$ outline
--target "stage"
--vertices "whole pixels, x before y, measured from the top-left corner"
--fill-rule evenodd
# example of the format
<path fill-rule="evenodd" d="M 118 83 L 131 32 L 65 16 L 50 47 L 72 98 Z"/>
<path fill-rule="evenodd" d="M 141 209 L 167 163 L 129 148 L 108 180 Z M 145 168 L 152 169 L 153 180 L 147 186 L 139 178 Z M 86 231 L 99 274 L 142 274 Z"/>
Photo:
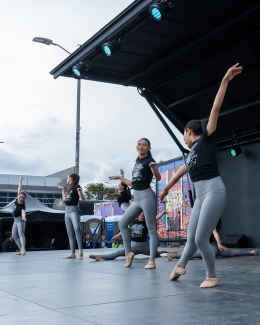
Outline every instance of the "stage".
<path fill-rule="evenodd" d="M 68 251 L 52 251 L 28 252 L 24 257 L 16 256 L 12 253 L 0 253 L 1 264 L 0 273 L 0 325 L 22 324 L 29 325 L 72 325 L 95 324 L 99 325 L 168 324 L 194 325 L 237 324 L 260 324 L 260 310 L 259 306 L 260 292 L 259 280 L 260 268 L 260 256 L 254 256 L 227 258 L 219 258 L 216 262 L 219 285 L 213 289 L 200 289 L 199 285 L 205 279 L 205 270 L 202 260 L 191 260 L 187 267 L 187 273 L 176 282 L 169 282 L 169 276 L 176 262 L 169 262 L 167 258 L 156 258 L 156 270 L 144 270 L 148 258 L 142 255 L 135 257 L 132 268 L 124 268 L 124 259 L 97 262 L 88 258 L 88 254 L 93 253 L 99 254 L 110 250 L 98 249 L 84 251 L 85 255 L 83 260 L 63 260 Z M 182 247 L 173 250 L 182 251 Z"/>

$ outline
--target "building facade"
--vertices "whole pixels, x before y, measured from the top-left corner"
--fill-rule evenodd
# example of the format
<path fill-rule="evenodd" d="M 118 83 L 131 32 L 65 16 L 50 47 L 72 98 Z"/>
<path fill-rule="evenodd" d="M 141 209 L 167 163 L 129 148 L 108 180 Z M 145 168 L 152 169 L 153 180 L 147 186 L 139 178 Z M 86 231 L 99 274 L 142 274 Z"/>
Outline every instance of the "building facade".
<path fill-rule="evenodd" d="M 57 186 L 62 186 L 66 187 L 66 178 L 51 177 L 47 176 L 46 177 L 40 176 L 34 176 L 24 175 L 23 181 L 23 185 L 22 189 L 26 191 L 33 197 L 48 207 L 53 208 L 54 201 L 61 198 L 61 191 Z M 5 206 L 16 198 L 18 189 L 19 179 L 20 175 L 16 175 L 0 174 L 0 208 Z"/>

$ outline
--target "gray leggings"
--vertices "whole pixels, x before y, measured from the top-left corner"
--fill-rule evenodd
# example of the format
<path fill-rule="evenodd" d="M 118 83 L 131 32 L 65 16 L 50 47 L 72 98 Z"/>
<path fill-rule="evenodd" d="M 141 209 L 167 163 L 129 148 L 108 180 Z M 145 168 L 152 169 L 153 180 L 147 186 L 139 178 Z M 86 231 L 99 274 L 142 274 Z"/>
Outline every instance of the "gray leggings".
<path fill-rule="evenodd" d="M 127 203 L 125 202 L 121 204 L 120 209 L 125 213 L 128 208 L 129 208 L 130 204 L 131 203 Z"/>
<path fill-rule="evenodd" d="M 135 218 L 137 218 L 140 213 L 144 212 L 145 218 L 146 223 L 148 228 L 150 239 L 150 258 L 155 258 L 157 250 L 158 244 L 158 239 L 156 217 L 157 208 L 156 203 L 156 197 L 153 191 L 149 187 L 149 189 L 138 191 L 134 189 L 134 201 L 129 207 L 122 217 L 119 223 L 119 227 L 122 234 L 123 239 L 125 248 L 125 252 L 131 252 L 131 235 L 129 231 L 128 227 Z"/>
<path fill-rule="evenodd" d="M 147 241 L 143 242 L 137 242 L 131 241 L 131 251 L 136 255 L 141 254 L 150 256 L 150 247 Z M 118 257 L 123 256 L 125 256 L 125 249 L 121 249 L 105 255 L 101 255 L 102 257 L 102 259 L 109 260 L 113 260 Z M 164 251 L 159 252 L 158 250 L 156 253 L 156 257 L 160 257 L 160 253 L 161 255 Z"/>
<path fill-rule="evenodd" d="M 233 257 L 242 256 L 246 256 L 250 255 L 250 252 L 245 250 L 234 250 L 220 251 L 217 246 L 217 243 L 215 242 L 211 244 L 212 249 L 214 253 L 215 257 Z M 191 259 L 198 258 L 202 258 L 201 252 L 198 250 L 192 255 Z M 183 254 L 175 254 L 174 257 L 176 259 L 180 259 L 182 255 Z"/>
<path fill-rule="evenodd" d="M 221 177 L 217 177 L 212 179 L 199 181 L 194 183 L 196 191 L 196 199 L 190 218 L 187 236 L 187 242 L 182 255 L 178 263 L 178 265 L 184 268 L 198 248 L 200 251 L 206 268 L 207 276 L 216 276 L 215 267 L 215 255 L 209 242 L 209 239 L 226 205 L 227 198 L 226 189 Z"/>
<path fill-rule="evenodd" d="M 12 235 L 13 239 L 20 250 L 23 248 L 21 247 L 25 247 L 26 243 L 25 234 L 25 230 L 26 222 L 22 220 L 22 219 L 21 215 L 20 217 L 15 217 L 14 219 L 14 223 L 12 227 Z M 19 239 L 18 237 L 19 234 Z"/>
<path fill-rule="evenodd" d="M 75 232 L 76 237 L 79 249 L 82 250 L 82 234 L 80 228 L 80 221 L 79 210 L 78 206 L 66 206 L 65 215 L 65 223 L 69 239 L 70 246 L 72 254 L 73 253 L 75 253 L 75 248 L 76 246 L 74 232 Z"/>

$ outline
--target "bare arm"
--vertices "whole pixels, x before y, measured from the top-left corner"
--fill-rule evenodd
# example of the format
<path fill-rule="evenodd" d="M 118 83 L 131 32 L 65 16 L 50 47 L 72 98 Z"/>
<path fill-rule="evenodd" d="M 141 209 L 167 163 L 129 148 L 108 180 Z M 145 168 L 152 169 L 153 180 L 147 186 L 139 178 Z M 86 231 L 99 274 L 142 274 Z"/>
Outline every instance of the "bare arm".
<path fill-rule="evenodd" d="M 149 164 L 149 168 L 150 167 L 153 174 L 157 181 L 160 181 L 161 180 L 161 176 L 159 172 L 158 171 L 157 164 L 156 162 L 152 162 Z"/>
<path fill-rule="evenodd" d="M 60 186 L 57 187 L 62 190 L 62 198 L 65 202 L 66 196 L 64 187 Z"/>
<path fill-rule="evenodd" d="M 22 186 L 23 176 L 21 175 L 19 179 L 18 192 L 18 196 L 19 194 L 22 190 Z"/>
<path fill-rule="evenodd" d="M 156 216 L 156 221 L 157 221 L 162 218 L 162 216 L 169 213 L 169 211 L 167 210 L 165 210 L 161 212 Z"/>
<path fill-rule="evenodd" d="M 226 250 L 228 250 L 227 247 L 223 246 L 221 243 L 220 237 L 218 233 L 216 227 L 213 231 L 214 238 L 216 239 L 219 250 L 223 251 L 222 250 L 228 251 Z"/>
<path fill-rule="evenodd" d="M 220 87 L 214 101 L 212 109 L 210 114 L 209 121 L 207 127 L 208 135 L 212 134 L 216 129 L 219 115 L 220 109 L 222 105 L 227 88 L 228 84 L 234 77 L 242 72 L 242 67 L 237 63 L 229 69 L 228 70 L 226 74 L 222 80 Z"/>
<path fill-rule="evenodd" d="M 77 188 L 78 194 L 81 200 L 84 201 L 85 201 L 85 198 L 82 192 L 82 188 Z"/>
<path fill-rule="evenodd" d="M 109 194 L 111 193 L 107 193 L 108 198 L 109 197 L 113 196 L 111 197 L 122 197 L 122 194 L 120 193 L 115 193 Z"/>
<path fill-rule="evenodd" d="M 23 210 L 21 211 L 22 215 L 22 220 L 27 221 L 26 214 L 25 215 L 25 210 Z"/>
<path fill-rule="evenodd" d="M 188 169 L 186 165 L 183 165 L 172 177 L 168 183 L 160 194 L 160 201 L 164 201 L 163 200 L 168 194 L 169 190 L 182 176 L 188 172 Z"/>
<path fill-rule="evenodd" d="M 120 231 L 117 235 L 113 236 L 113 239 L 112 237 L 111 242 L 115 242 L 115 240 L 121 237 L 122 237 L 122 236 Z"/>
<path fill-rule="evenodd" d="M 117 176 L 112 176 L 108 177 L 110 181 L 111 180 L 118 180 L 118 179 L 122 182 L 129 186 L 132 186 L 132 181 L 123 177 L 119 175 L 115 175 Z"/>
<path fill-rule="evenodd" d="M 188 205 L 189 204 L 185 201 L 183 201 L 183 206 L 191 211 L 192 211 L 192 207 Z"/>

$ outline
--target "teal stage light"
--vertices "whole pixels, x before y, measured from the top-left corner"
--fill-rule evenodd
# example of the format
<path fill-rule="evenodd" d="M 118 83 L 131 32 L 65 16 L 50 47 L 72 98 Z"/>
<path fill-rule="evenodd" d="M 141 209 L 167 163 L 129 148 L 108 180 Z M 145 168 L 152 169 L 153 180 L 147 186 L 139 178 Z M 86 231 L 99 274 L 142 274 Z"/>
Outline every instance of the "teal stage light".
<path fill-rule="evenodd" d="M 239 145 L 238 139 L 232 139 L 231 148 L 229 152 L 230 152 L 231 157 L 235 158 L 236 157 L 242 153 L 242 150 L 240 146 Z"/>
<path fill-rule="evenodd" d="M 170 6 L 168 2 L 163 0 L 161 1 L 156 3 L 151 6 L 149 10 L 151 16 L 154 20 L 159 21 L 167 17 L 167 16 L 170 11 Z"/>
<path fill-rule="evenodd" d="M 120 47 L 117 41 L 109 41 L 105 43 L 102 46 L 103 53 L 107 56 L 109 56 L 109 57 L 116 53 L 120 48 Z"/>

